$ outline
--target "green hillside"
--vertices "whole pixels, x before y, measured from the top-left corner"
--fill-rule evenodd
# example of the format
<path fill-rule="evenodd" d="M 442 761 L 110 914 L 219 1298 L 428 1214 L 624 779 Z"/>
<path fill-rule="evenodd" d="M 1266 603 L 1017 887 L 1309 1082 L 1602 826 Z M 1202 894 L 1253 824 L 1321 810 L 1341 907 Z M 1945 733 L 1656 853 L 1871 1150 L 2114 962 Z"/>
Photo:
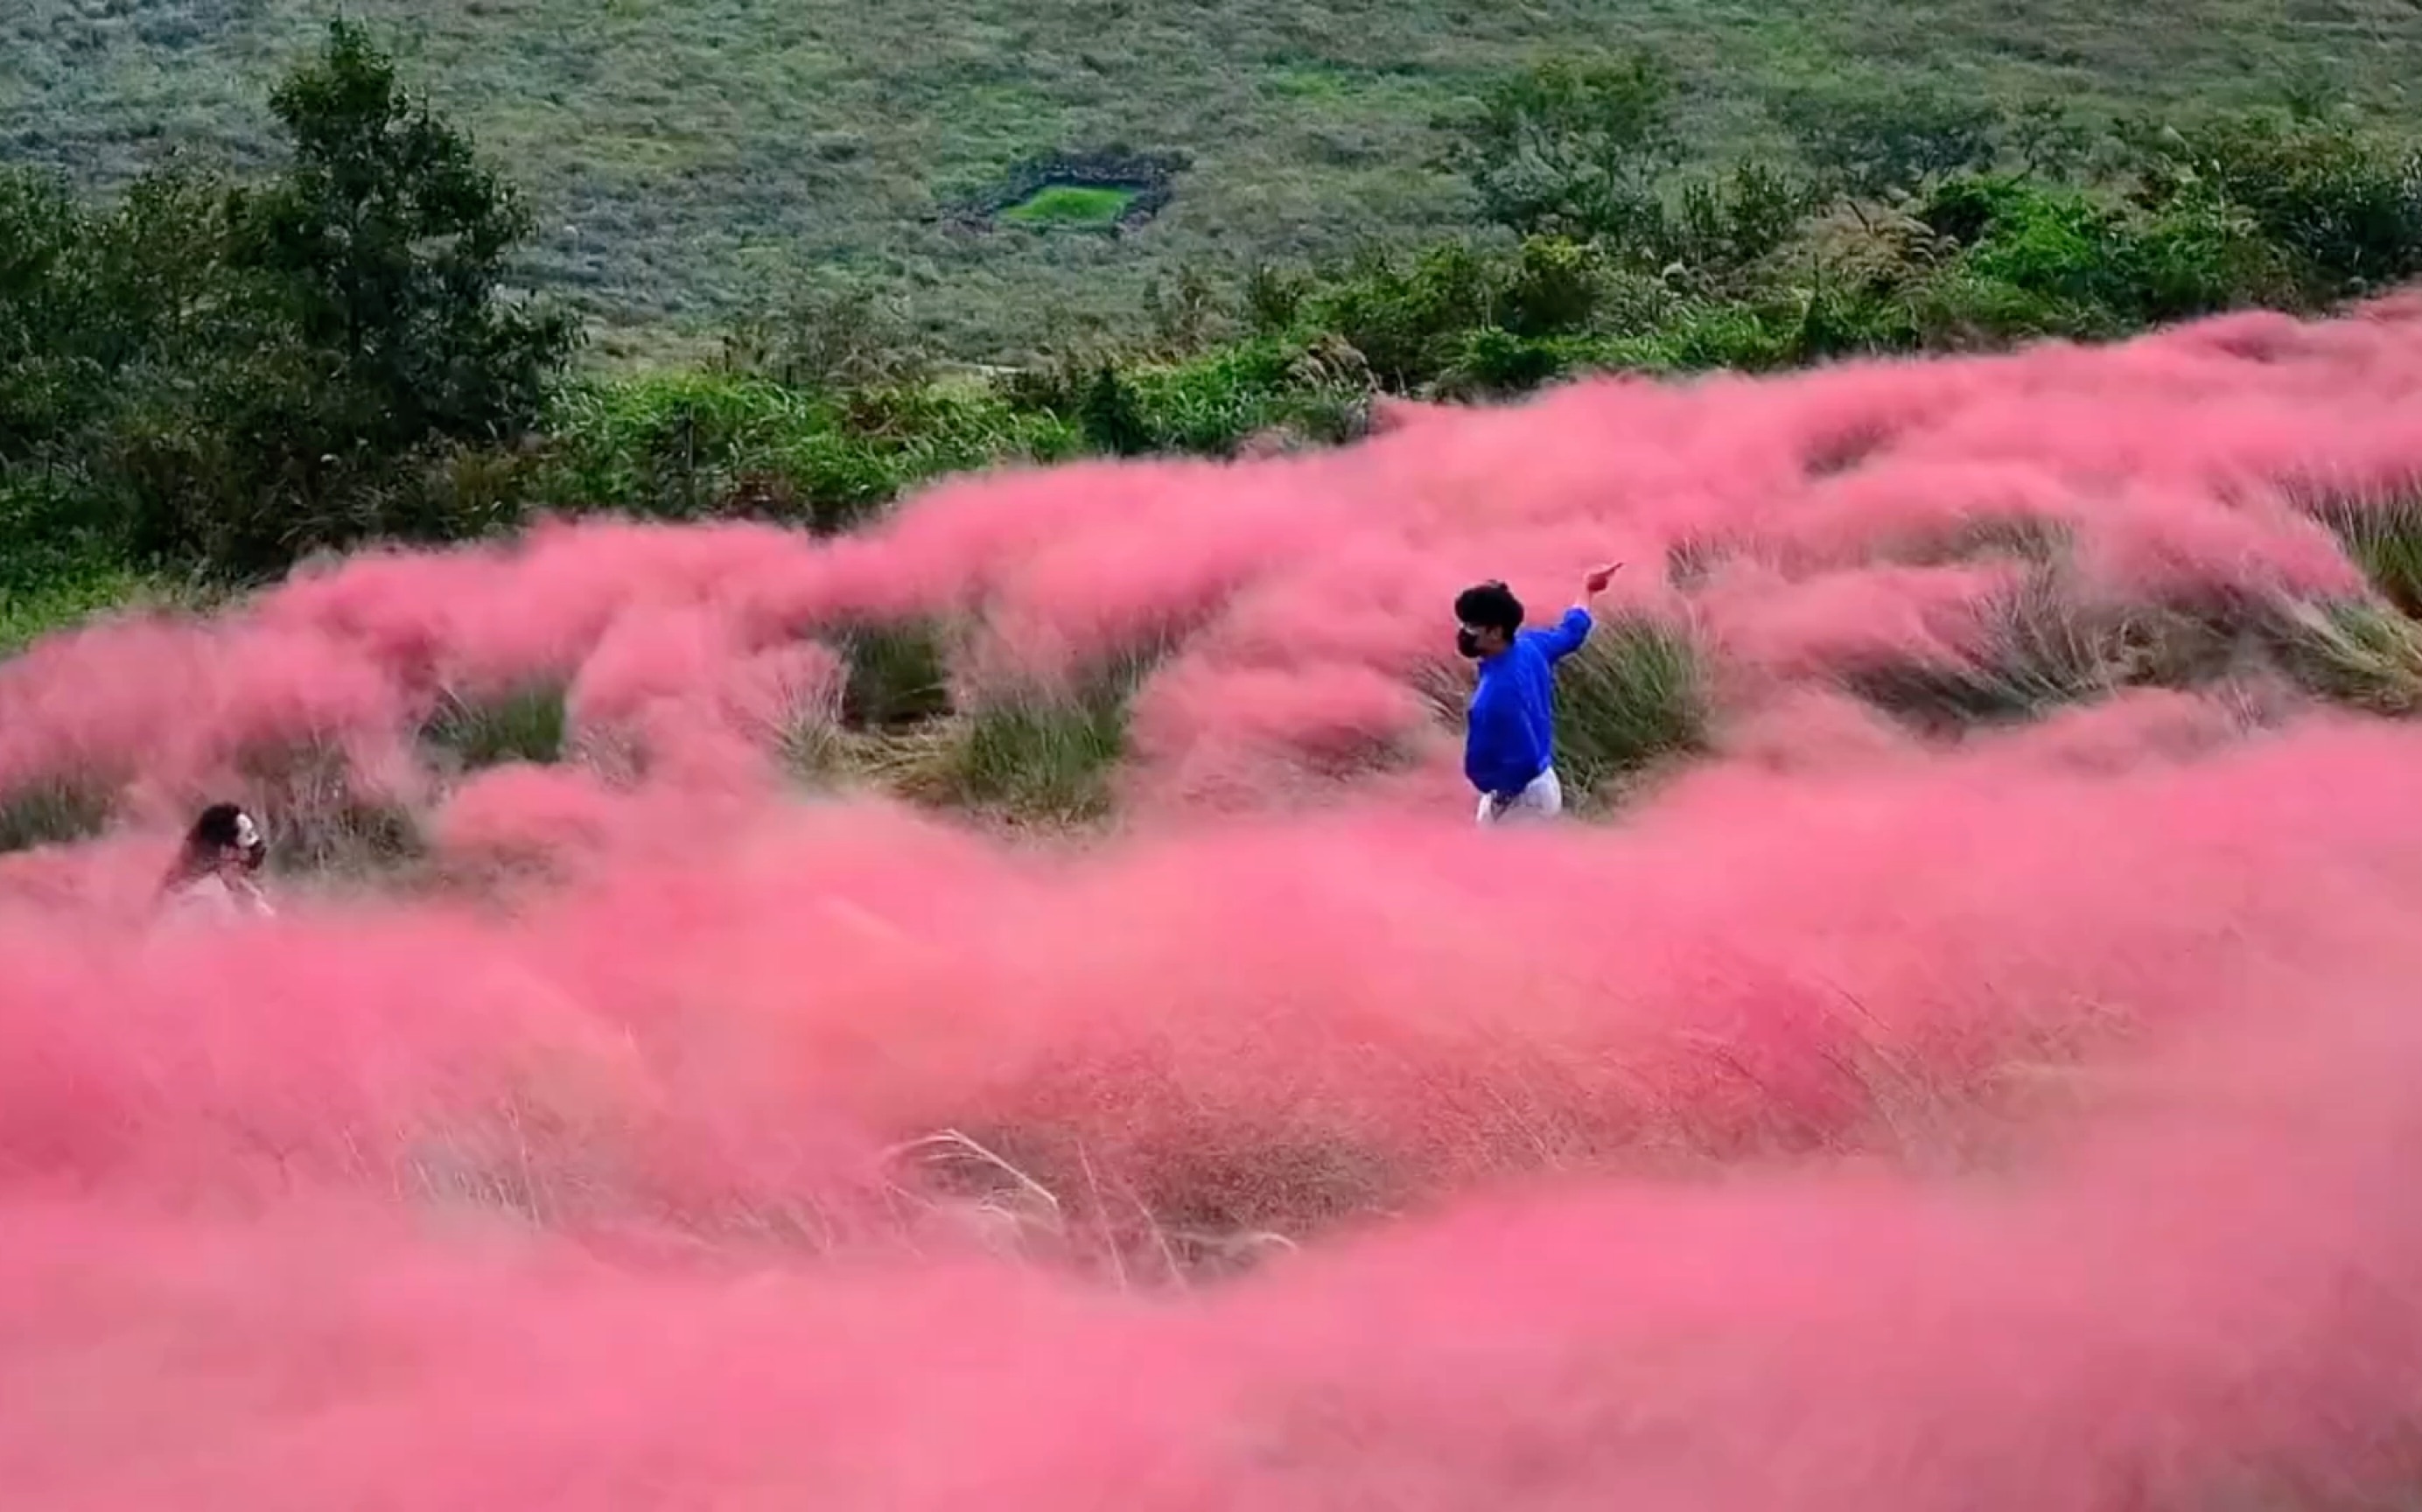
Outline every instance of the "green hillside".
<path fill-rule="evenodd" d="M 703 329 L 801 264 L 842 264 L 910 293 L 918 322 L 968 355 L 1021 351 L 1038 333 L 1130 314 L 1153 271 L 1334 251 L 1367 234 L 1398 241 L 1451 228 L 1468 217 L 1457 183 L 1431 168 L 1433 113 L 1510 65 L 1549 52 L 1646 41 L 1679 70 L 1693 144 L 1711 155 L 1773 139 L 1759 102 L 1773 88 L 1822 78 L 1877 85 L 1922 74 L 2005 98 L 2049 93 L 2088 103 L 2231 102 L 2321 69 L 2372 108 L 2397 109 L 2407 77 L 2422 77 L 2422 11 L 2406 0 L 2182 0 L 2152 9 L 2078 0 L 1936 0 L 1917 5 L 1537 1 L 1502 6 L 1469 0 L 347 0 L 407 69 L 537 199 L 543 272 L 632 345 Z M 265 150 L 264 89 L 333 8 L 327 0 L 11 0 L 0 8 L 0 158 L 53 164 L 106 183 L 181 142 L 244 158 Z M 1192 155 L 1165 213 L 1122 236 L 1048 212 L 989 233 L 945 228 L 934 212 L 987 190 L 1022 157 L 1114 145 Z"/>

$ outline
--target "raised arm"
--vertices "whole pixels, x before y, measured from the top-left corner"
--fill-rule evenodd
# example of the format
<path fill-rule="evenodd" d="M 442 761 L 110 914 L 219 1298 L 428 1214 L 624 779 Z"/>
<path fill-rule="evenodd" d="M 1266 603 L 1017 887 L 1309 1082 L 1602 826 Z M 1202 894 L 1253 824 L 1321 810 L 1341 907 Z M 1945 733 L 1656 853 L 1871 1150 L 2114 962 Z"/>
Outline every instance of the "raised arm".
<path fill-rule="evenodd" d="M 1541 631 L 1538 642 L 1540 650 L 1551 663 L 1565 658 L 1580 649 L 1592 630 L 1595 622 L 1586 606 L 1576 605 L 1566 610 L 1555 626 Z"/>
<path fill-rule="evenodd" d="M 1594 570 L 1585 577 L 1582 600 L 1567 609 L 1556 626 L 1541 633 L 1540 648 L 1550 662 L 1561 660 L 1578 651 L 1586 640 L 1594 626 L 1594 621 L 1587 601 L 1606 588 L 1622 564 L 1613 563 Z"/>

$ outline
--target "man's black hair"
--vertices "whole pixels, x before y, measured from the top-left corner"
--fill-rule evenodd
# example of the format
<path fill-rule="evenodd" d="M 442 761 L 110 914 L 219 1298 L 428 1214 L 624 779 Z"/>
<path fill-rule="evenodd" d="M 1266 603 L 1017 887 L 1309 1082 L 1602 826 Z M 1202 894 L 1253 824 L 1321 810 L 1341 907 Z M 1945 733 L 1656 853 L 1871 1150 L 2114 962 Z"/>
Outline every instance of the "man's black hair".
<path fill-rule="evenodd" d="M 244 811 L 239 804 L 222 802 L 207 807 L 197 819 L 189 831 L 186 843 L 190 851 L 203 853 L 237 846 L 240 843 L 239 822 Z"/>
<path fill-rule="evenodd" d="M 1503 582 L 1493 580 L 1464 590 L 1455 601 L 1455 614 L 1459 622 L 1480 629 L 1496 629 L 1510 637 L 1522 625 L 1524 615 L 1523 606 Z"/>

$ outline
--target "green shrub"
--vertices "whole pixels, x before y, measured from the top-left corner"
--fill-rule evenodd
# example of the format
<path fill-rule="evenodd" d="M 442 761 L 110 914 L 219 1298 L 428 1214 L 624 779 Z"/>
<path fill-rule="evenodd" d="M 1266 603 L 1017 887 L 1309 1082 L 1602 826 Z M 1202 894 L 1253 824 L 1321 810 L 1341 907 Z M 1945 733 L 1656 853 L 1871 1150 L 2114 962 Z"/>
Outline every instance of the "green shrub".
<path fill-rule="evenodd" d="M 1524 241 L 1515 263 L 1504 272 L 1494 304 L 1494 314 L 1506 332 L 1527 339 L 1581 332 L 1590 327 L 1609 292 L 1610 272 L 1603 253 L 1593 244 L 1560 239 L 1533 237 Z"/>
<path fill-rule="evenodd" d="M 1497 397 L 1521 393 L 1540 386 L 1565 374 L 1570 364 L 1569 350 L 1549 340 L 1528 339 L 1498 327 L 1485 327 L 1466 334 L 1454 358 L 1439 377 L 1436 386 L 1441 396 L 1461 399 Z"/>
<path fill-rule="evenodd" d="M 2218 197 L 2190 197 L 2166 204 L 2137 230 L 2126 269 L 2132 287 L 2132 312 L 2147 323 L 2180 320 L 2244 307 L 2296 307 L 2298 296 L 2293 260 L 2264 236 L 2253 216 L 2242 208 Z"/>
<path fill-rule="evenodd" d="M 1303 318 L 1308 326 L 1333 333 L 1359 353 L 1381 386 L 1396 392 L 1412 391 L 1432 381 L 1448 365 L 1464 335 L 1489 321 L 1496 296 L 1493 271 L 1483 256 L 1468 245 L 1450 243 L 1425 250 L 1406 265 L 1383 254 L 1366 253 L 1322 281 L 1305 301 Z"/>
<path fill-rule="evenodd" d="M 1880 201 L 1916 193 L 1933 181 L 1989 165 L 1996 155 L 2001 116 L 1993 105 L 1972 95 L 1928 86 L 1885 91 L 1837 85 L 1785 92 L 1769 101 L 1769 109 L 1799 146 L 1801 156 L 1832 192 L 1857 200 Z"/>
<path fill-rule="evenodd" d="M 15 654 L 45 636 L 74 630 L 93 617 L 116 608 L 142 589 L 142 581 L 131 572 L 68 580 L 46 588 L 25 591 L 0 587 L 0 658 Z"/>
<path fill-rule="evenodd" d="M 1075 409 L 1079 433 L 1093 450 L 1114 456 L 1142 455 L 1152 449 L 1152 435 L 1136 389 L 1112 362 L 1100 362 L 1079 393 Z"/>
<path fill-rule="evenodd" d="M 709 372 L 670 372 L 579 386 L 566 394 L 554 414 L 554 441 L 532 484 L 548 507 L 568 512 L 606 507 L 667 520 L 750 515 L 826 531 L 846 529 L 925 480 L 1013 460 L 1056 460 L 1077 450 L 1075 426 L 1018 395 L 972 386 L 914 385 L 836 390 L 789 388 L 764 379 Z"/>
<path fill-rule="evenodd" d="M 2036 302 L 2018 323 L 2043 321 L 2061 334 L 2099 335 L 2293 295 L 2289 267 L 2277 249 L 2263 241 L 2252 216 L 2211 193 L 2177 194 L 2148 215 L 2079 189 L 2017 177 L 1959 178 L 1936 188 L 1923 211 L 1927 225 L 1964 246 L 1955 272 L 1958 279 L 2017 291 Z"/>
<path fill-rule="evenodd" d="M 1965 248 L 1960 260 L 1968 275 L 2073 307 L 2112 306 L 2126 276 L 2120 212 L 2082 193 L 2013 179 L 1972 179 L 1939 190 L 1926 209 L 1928 225 L 1958 227 Z"/>
<path fill-rule="evenodd" d="M 1664 260 L 1677 261 L 1694 273 L 1702 288 L 1729 288 L 1739 284 L 1747 273 L 1772 259 L 1797 237 L 1805 219 L 1821 202 L 1813 184 L 1761 162 L 1738 164 L 1722 178 L 1692 178 L 1680 187 L 1662 249 Z"/>
<path fill-rule="evenodd" d="M 1682 158 L 1682 143 L 1674 120 L 1674 76 L 1660 60 L 1642 50 L 1619 56 L 1554 59 L 1493 81 L 1470 107 L 1439 122 L 1447 132 L 1446 164 L 1469 180 L 1488 220 L 1525 235 L 1565 235 L 1599 240 L 1624 247 L 1655 241 L 1663 228 L 1659 184 Z"/>
<path fill-rule="evenodd" d="M 1589 349 L 1596 366 L 1660 372 L 1682 372 L 1726 369 L 1753 371 L 1773 370 L 1787 366 L 1794 345 L 1798 312 L 1786 309 L 1769 312 L 1745 304 L 1691 301 L 1679 306 L 1667 320 L 1651 331 L 1607 340 Z"/>
<path fill-rule="evenodd" d="M 818 287 L 794 291 L 779 304 L 739 320 L 725 337 L 720 366 L 733 376 L 767 382 L 788 389 L 829 392 L 914 386 L 931 378 L 932 357 L 907 321 L 904 307 L 862 287 Z"/>
<path fill-rule="evenodd" d="M 2140 125 L 2132 133 L 2142 200 L 2156 207 L 2215 197 L 2245 211 L 2264 238 L 2288 253 L 2301 266 L 2318 297 L 2332 298 L 2388 285 L 2422 273 L 2422 155 L 2410 141 L 2389 139 L 2341 120 L 2245 113 L 2161 130 Z"/>

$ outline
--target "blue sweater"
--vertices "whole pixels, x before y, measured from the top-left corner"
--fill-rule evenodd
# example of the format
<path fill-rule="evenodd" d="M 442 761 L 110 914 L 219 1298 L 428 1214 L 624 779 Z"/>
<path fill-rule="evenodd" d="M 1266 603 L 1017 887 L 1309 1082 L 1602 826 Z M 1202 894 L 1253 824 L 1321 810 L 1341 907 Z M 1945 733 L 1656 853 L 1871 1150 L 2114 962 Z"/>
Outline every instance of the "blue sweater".
<path fill-rule="evenodd" d="M 1520 630 L 1506 650 L 1482 661 L 1469 710 L 1465 762 L 1466 776 L 1479 792 L 1511 797 L 1549 769 L 1553 753 L 1553 664 L 1581 648 L 1594 626 L 1587 609 L 1577 606 L 1568 610 L 1554 628 Z"/>

